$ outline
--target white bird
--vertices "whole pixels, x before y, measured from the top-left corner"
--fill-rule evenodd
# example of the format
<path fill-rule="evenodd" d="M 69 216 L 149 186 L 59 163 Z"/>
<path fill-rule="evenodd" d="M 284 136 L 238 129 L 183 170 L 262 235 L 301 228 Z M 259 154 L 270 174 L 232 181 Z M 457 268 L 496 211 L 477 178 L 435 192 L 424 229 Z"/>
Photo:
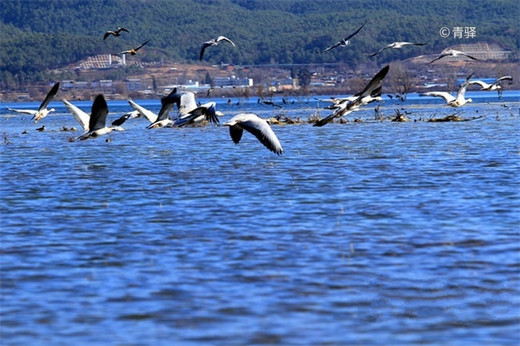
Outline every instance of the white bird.
<path fill-rule="evenodd" d="M 15 109 L 9 108 L 7 109 L 14 112 L 28 114 L 33 115 L 32 119 L 34 119 L 34 124 L 45 117 L 51 112 L 55 111 L 55 108 L 47 109 L 48 104 L 50 103 L 58 91 L 59 89 L 59 82 L 57 82 L 48 93 L 43 101 L 40 105 L 38 110 Z"/>
<path fill-rule="evenodd" d="M 201 61 L 203 57 L 206 48 L 207 48 L 211 46 L 217 46 L 221 41 L 225 41 L 229 43 L 233 46 L 235 47 L 236 45 L 228 38 L 224 36 L 218 36 L 217 38 L 207 41 L 202 44 L 199 56 L 199 60 Z"/>
<path fill-rule="evenodd" d="M 137 118 L 142 116 L 146 118 L 150 123 L 154 123 L 157 119 L 158 115 L 139 105 L 132 100 L 128 99 L 129 104 L 134 110 L 123 115 L 119 118 L 112 122 L 112 125 L 119 126 L 121 125 L 129 119 Z"/>
<path fill-rule="evenodd" d="M 379 97 L 381 90 L 383 80 L 386 76 L 389 70 L 389 65 L 387 65 L 377 73 L 361 92 L 357 94 L 357 98 L 352 101 L 348 101 L 341 103 L 337 109 L 330 115 L 324 118 L 317 121 L 313 126 L 323 126 L 337 118 L 341 117 L 352 112 L 356 110 L 361 106 L 366 104 L 376 97 Z"/>
<path fill-rule="evenodd" d="M 73 115 L 74 117 L 82 127 L 85 132 L 89 132 L 89 124 L 90 118 L 89 114 L 88 114 L 69 102 L 65 99 L 62 100 L 62 101 L 68 109 Z"/>
<path fill-rule="evenodd" d="M 404 47 L 405 46 L 413 45 L 418 46 L 423 46 L 427 44 L 425 43 L 421 43 L 403 42 L 394 42 L 392 43 L 387 45 L 376 52 L 368 56 L 371 57 L 372 57 L 378 54 L 387 49 L 400 49 Z"/>
<path fill-rule="evenodd" d="M 473 76 L 471 75 L 466 78 L 464 83 L 460 86 L 456 97 L 447 92 L 439 92 L 435 91 L 423 93 L 420 94 L 420 96 L 426 96 L 441 97 L 446 101 L 446 105 L 454 108 L 463 106 L 468 103 L 472 102 L 472 98 L 465 99 L 465 93 L 467 88 L 469 84 L 469 80 Z"/>
<path fill-rule="evenodd" d="M 329 100 L 323 100 L 325 101 L 329 101 L 334 104 L 330 106 L 324 108 L 328 109 L 339 109 L 343 107 L 350 102 L 356 101 L 363 92 L 359 92 L 354 95 L 342 98 L 333 98 Z M 360 106 L 364 105 L 363 106 L 375 101 L 382 101 L 381 92 L 382 87 L 381 85 L 377 88 L 372 90 L 370 94 L 366 95 L 360 99 Z M 359 109 L 354 109 L 357 110 Z"/>
<path fill-rule="evenodd" d="M 429 64 L 433 63 L 433 62 L 448 56 L 455 57 L 461 56 L 465 56 L 473 60 L 478 60 L 478 59 L 472 56 L 471 56 L 464 52 L 452 49 L 444 49 L 446 50 L 442 51 L 440 55 L 431 61 L 430 60 Z"/>
<path fill-rule="evenodd" d="M 503 80 L 507 80 L 512 81 L 512 76 L 503 76 L 494 81 L 493 83 L 489 84 L 483 81 L 478 80 L 472 81 L 469 82 L 469 85 L 478 85 L 480 86 L 482 91 L 497 91 L 499 95 L 499 98 L 502 98 L 502 88 L 501 83 Z"/>
<path fill-rule="evenodd" d="M 222 125 L 229 126 L 231 138 L 235 144 L 239 144 L 244 129 L 252 134 L 267 148 L 278 155 L 283 154 L 283 149 L 277 137 L 266 120 L 259 117 L 255 114 L 249 113 L 239 113 L 227 122 Z"/>
<path fill-rule="evenodd" d="M 89 123 L 88 130 L 82 135 L 77 138 L 80 140 L 85 140 L 89 138 L 93 138 L 101 136 L 109 133 L 115 130 L 121 131 L 122 128 L 115 126 L 106 126 L 106 120 L 108 113 L 108 107 L 104 97 L 102 94 L 96 95 L 96 97 L 92 105 L 91 112 L 89 119 Z"/>
<path fill-rule="evenodd" d="M 324 52 L 329 51 L 335 48 L 340 46 L 345 47 L 349 45 L 350 45 L 350 39 L 360 32 L 359 31 L 366 25 L 367 21 L 366 20 L 360 28 L 359 28 L 354 32 L 335 44 L 326 48 L 321 52 Z"/>

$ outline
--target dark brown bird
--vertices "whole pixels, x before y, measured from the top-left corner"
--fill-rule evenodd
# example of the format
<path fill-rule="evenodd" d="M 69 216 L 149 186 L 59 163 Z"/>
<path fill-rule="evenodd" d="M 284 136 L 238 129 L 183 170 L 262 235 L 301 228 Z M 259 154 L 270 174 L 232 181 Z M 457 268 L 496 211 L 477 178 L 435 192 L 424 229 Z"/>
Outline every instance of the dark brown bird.
<path fill-rule="evenodd" d="M 136 55 L 138 50 L 151 41 L 149 40 L 148 40 L 136 48 L 124 51 L 119 54 L 125 54 Z"/>
<path fill-rule="evenodd" d="M 128 30 L 122 27 L 118 27 L 118 29 L 114 31 L 109 31 L 105 32 L 103 39 L 104 40 L 109 36 L 111 35 L 116 36 L 116 37 L 121 35 L 121 31 L 129 32 Z"/>

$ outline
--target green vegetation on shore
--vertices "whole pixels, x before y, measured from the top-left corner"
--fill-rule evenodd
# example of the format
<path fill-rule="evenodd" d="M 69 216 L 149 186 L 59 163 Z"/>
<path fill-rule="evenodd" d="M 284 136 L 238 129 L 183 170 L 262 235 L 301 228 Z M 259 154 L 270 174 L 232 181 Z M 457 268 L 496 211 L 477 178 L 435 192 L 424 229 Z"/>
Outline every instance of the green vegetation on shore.
<path fill-rule="evenodd" d="M 362 1 L 336 0 L 309 1 L 305 0 L 184 0 L 180 1 L 160 0 L 6 0 L 1 3 L 0 42 L 0 87 L 5 88 L 30 82 L 45 80 L 49 70 L 63 67 L 95 54 L 106 53 L 116 54 L 148 39 L 152 40 L 138 56 L 145 61 L 173 61 L 187 63 L 197 62 L 201 43 L 220 34 L 230 37 L 238 46 L 221 45 L 206 54 L 207 63 L 227 62 L 239 65 L 321 63 L 345 62 L 355 66 L 367 60 L 366 55 L 395 40 L 425 42 L 427 46 L 382 53 L 372 60 L 380 64 L 397 59 L 404 59 L 415 55 L 435 53 L 452 44 L 485 42 L 498 44 L 505 49 L 517 53 L 519 49 L 519 3 L 514 0 L 463 0 L 459 1 L 369 0 Z M 366 19 L 368 23 L 350 48 L 318 53 L 324 48 L 336 42 L 357 28 Z M 438 32 L 441 27 L 457 27 L 476 27 L 475 38 L 442 38 Z M 103 40 L 104 31 L 126 27 L 130 32 Z"/>

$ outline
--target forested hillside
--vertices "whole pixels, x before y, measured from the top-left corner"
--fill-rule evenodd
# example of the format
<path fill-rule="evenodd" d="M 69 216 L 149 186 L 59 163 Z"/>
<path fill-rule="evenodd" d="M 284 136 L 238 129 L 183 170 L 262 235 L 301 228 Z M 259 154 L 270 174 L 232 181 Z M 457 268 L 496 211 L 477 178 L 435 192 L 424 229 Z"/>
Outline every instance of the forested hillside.
<path fill-rule="evenodd" d="M 368 54 L 391 42 L 400 40 L 426 42 L 426 46 L 381 53 L 373 59 L 379 63 L 420 54 L 440 52 L 444 47 L 458 43 L 490 42 L 517 53 L 519 48 L 519 3 L 515 0 L 448 0 L 427 1 L 423 0 L 368 0 L 360 1 L 338 0 L 115 0 L 5 0 L 0 3 L 1 11 L 0 59 L 1 79 L 16 78 L 25 81 L 43 79 L 47 70 L 62 67 L 94 54 L 105 53 L 117 53 L 151 39 L 150 43 L 140 51 L 139 58 L 148 61 L 161 60 L 183 62 L 197 62 L 201 42 L 223 34 L 236 42 L 236 49 L 224 43 L 208 51 L 204 59 L 206 63 L 226 62 L 240 65 L 247 64 L 345 62 L 354 65 L 366 60 Z M 351 47 L 323 53 L 319 52 L 357 29 L 366 19 L 369 23 L 354 39 Z M 475 38 L 440 37 L 439 31 L 441 27 L 476 27 Z M 120 25 L 131 32 L 102 40 L 106 30 L 115 30 Z"/>

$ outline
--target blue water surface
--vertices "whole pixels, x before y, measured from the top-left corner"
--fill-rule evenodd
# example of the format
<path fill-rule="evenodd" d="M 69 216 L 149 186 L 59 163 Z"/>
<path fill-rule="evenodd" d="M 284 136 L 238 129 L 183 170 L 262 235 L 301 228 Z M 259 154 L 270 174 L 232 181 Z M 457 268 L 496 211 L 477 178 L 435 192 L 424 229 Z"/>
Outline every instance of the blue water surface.
<path fill-rule="evenodd" d="M 474 102 L 458 110 L 447 108 L 442 100 L 410 94 L 404 104 L 386 98 L 380 109 L 384 120 L 375 120 L 372 104 L 348 116 L 345 124 L 336 123 L 317 128 L 305 123 L 297 125 L 272 125 L 285 151 L 281 157 L 272 154 L 247 132 L 237 146 L 231 141 L 227 127 L 210 125 L 206 127 L 146 130 L 146 119 L 133 119 L 124 124 L 125 130 L 92 140 L 68 141 L 82 133 L 62 130 L 78 125 L 58 99 L 50 104 L 57 110 L 35 126 L 30 117 L 10 112 L 6 108 L 38 108 L 38 102 L 0 105 L 0 158 L 1 268 L 0 343 L 12 345 L 45 344 L 161 345 L 328 344 L 518 344 L 520 340 L 520 159 L 519 92 L 508 91 L 500 101 L 495 93 L 467 92 Z M 280 109 L 257 103 L 257 99 L 217 99 L 217 109 L 224 113 L 221 123 L 240 112 L 253 112 L 265 118 L 282 114 L 305 121 L 313 114 L 327 115 L 325 97 L 289 97 Z M 109 101 L 109 122 L 131 109 L 125 100 Z M 427 122 L 460 111 L 463 122 Z M 157 113 L 160 100 L 142 100 L 137 102 Z M 390 122 L 396 108 L 407 115 L 409 122 Z M 91 102 L 73 102 L 88 113 Z M 35 130 L 45 124 L 45 132 Z"/>

